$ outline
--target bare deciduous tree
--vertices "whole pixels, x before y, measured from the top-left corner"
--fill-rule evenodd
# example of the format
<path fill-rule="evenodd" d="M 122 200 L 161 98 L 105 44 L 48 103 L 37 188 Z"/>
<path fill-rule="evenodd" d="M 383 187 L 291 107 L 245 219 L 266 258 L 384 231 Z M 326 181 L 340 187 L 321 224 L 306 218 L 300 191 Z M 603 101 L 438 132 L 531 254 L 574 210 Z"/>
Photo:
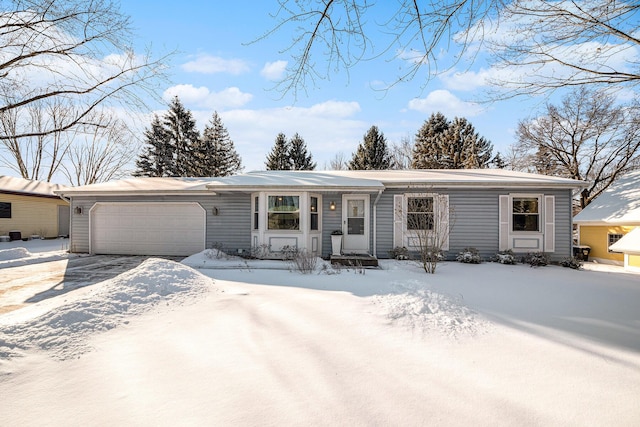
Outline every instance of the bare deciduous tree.
<path fill-rule="evenodd" d="M 639 6 L 637 2 L 623 2 L 612 0 L 547 1 L 541 0 L 400 0 L 391 5 L 387 2 L 368 2 L 360 0 L 279 0 L 278 23 L 268 35 L 277 31 L 292 31 L 294 35 L 289 47 L 294 59 L 280 88 L 285 91 L 297 91 L 337 70 L 348 70 L 361 61 L 372 59 L 385 54 L 404 62 L 394 83 L 402 82 L 415 77 L 419 70 L 427 68 L 426 79 L 454 68 L 464 58 L 466 63 L 487 48 L 492 54 L 489 60 L 494 65 L 522 71 L 513 78 L 511 73 L 500 74 L 492 81 L 511 90 L 510 94 L 537 93 L 571 85 L 612 84 L 621 85 L 637 85 L 640 80 L 640 59 L 636 51 L 640 46 L 636 30 L 640 25 Z M 440 53 L 444 51 L 456 51 L 445 63 Z M 374 32 L 377 44 L 372 42 Z"/>
<path fill-rule="evenodd" d="M 417 252 L 420 264 L 427 274 L 435 274 L 438 263 L 444 260 L 444 250 L 448 249 L 450 232 L 454 222 L 454 211 L 450 208 L 448 197 L 444 195 L 431 193 L 407 194 L 403 197 L 397 197 L 395 206 L 396 228 L 395 233 L 402 233 L 402 242 L 408 242 L 408 251 Z"/>
<path fill-rule="evenodd" d="M 3 124 L 0 140 L 9 156 L 2 159 L 26 178 L 49 179 L 65 156 L 64 144 L 60 145 L 58 151 L 52 152 L 50 138 L 65 139 L 64 132 L 90 124 L 91 119 L 101 115 L 94 112 L 110 107 L 123 107 L 128 110 L 145 107 L 144 97 L 157 97 L 156 85 L 164 77 L 164 58 L 153 59 L 150 54 L 136 54 L 129 43 L 133 37 L 128 17 L 120 12 L 118 4 L 109 0 L 17 0 L 3 3 L 0 18 L 0 118 Z M 25 144 L 30 147 L 38 147 L 38 140 L 48 144 L 48 158 L 40 157 L 36 161 L 28 152 L 17 148 L 23 140 L 30 140 Z M 49 169 L 47 173 L 33 172 L 37 170 Z M 31 120 L 28 115 L 35 115 L 37 120 Z"/>
<path fill-rule="evenodd" d="M 327 163 L 325 163 L 325 170 L 348 170 L 348 162 L 343 152 L 336 152 L 333 158 Z"/>
<path fill-rule="evenodd" d="M 61 104 L 58 99 L 44 99 L 29 104 L 19 109 L 8 110 L 0 114 L 0 134 L 7 137 L 0 140 L 0 164 L 14 171 L 24 178 L 29 179 L 50 181 L 59 168 L 68 153 L 72 139 L 68 138 L 64 131 L 49 132 L 45 129 L 54 128 L 75 113 L 73 106 Z M 15 136 L 29 132 L 29 136 Z"/>
<path fill-rule="evenodd" d="M 122 121 L 108 114 L 102 114 L 91 121 L 96 124 L 81 129 L 77 128 L 73 136 L 75 142 L 69 148 L 67 161 L 62 168 L 64 174 L 72 185 L 87 185 L 121 178 L 129 172 L 127 169 L 131 164 L 132 153 L 137 152 L 139 144 L 133 133 Z"/>
<path fill-rule="evenodd" d="M 412 161 L 414 145 L 410 136 L 402 137 L 400 141 L 401 142 L 392 144 L 390 151 L 391 153 L 391 164 L 390 169 L 396 169 L 401 170 L 410 169 Z"/>
<path fill-rule="evenodd" d="M 548 104 L 544 115 L 531 120 L 520 122 L 517 133 L 518 140 L 513 149 L 514 157 L 522 160 L 535 172 L 562 176 L 586 181 L 590 184 L 580 193 L 580 202 L 582 209 L 599 195 L 623 173 L 640 167 L 640 108 L 636 105 L 617 105 L 613 96 L 580 88 L 563 98 L 562 103 L 558 106 Z M 512 164 L 512 168 L 518 169 L 518 164 Z"/>

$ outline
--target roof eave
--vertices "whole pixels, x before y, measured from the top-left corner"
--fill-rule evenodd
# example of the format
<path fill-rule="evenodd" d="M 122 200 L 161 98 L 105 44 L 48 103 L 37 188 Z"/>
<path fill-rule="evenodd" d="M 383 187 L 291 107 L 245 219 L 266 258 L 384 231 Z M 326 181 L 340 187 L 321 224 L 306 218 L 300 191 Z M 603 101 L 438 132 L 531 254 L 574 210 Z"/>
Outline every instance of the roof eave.
<path fill-rule="evenodd" d="M 428 182 L 407 182 L 403 183 L 389 183 L 385 184 L 385 188 L 392 189 L 417 187 L 440 188 L 488 188 L 492 189 L 513 188 L 534 188 L 538 189 L 543 188 L 563 189 L 572 190 L 585 187 L 585 185 L 578 185 L 571 183 L 527 183 L 505 182 Z"/>
<path fill-rule="evenodd" d="M 208 195 L 215 195 L 216 193 L 209 190 L 176 190 L 174 191 L 168 190 L 148 191 L 150 190 L 138 191 L 134 190 L 126 191 L 118 190 L 120 191 L 56 191 L 55 193 L 59 196 L 70 198 L 81 196 L 85 197 L 96 196 L 130 196 L 134 195 L 151 196 L 185 195 L 185 196 L 197 194 Z"/>
<path fill-rule="evenodd" d="M 300 186 L 287 186 L 260 185 L 256 186 L 206 186 L 218 192 L 245 192 L 268 191 L 298 191 L 321 192 L 335 192 L 339 191 L 360 192 L 374 192 L 384 190 L 385 186 L 332 186 L 328 187 L 312 186 L 298 185 Z"/>

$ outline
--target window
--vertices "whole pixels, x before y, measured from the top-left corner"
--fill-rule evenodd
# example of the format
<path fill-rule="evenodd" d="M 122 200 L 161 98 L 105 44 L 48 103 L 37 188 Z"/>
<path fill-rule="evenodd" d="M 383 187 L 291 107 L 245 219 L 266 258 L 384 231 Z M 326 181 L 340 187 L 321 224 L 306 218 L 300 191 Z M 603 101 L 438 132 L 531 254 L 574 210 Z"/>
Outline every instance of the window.
<path fill-rule="evenodd" d="M 0 202 L 0 218 L 12 218 L 11 205 L 11 203 L 4 202 Z"/>
<path fill-rule="evenodd" d="M 608 246 L 607 244 L 608 252 L 611 253 L 618 253 L 620 252 L 610 250 L 609 247 L 615 243 L 623 237 L 623 234 L 612 234 L 610 233 L 606 236 L 608 236 Z"/>
<path fill-rule="evenodd" d="M 254 199 L 253 218 L 253 228 L 254 230 L 258 230 L 259 226 L 259 198 L 257 195 Z"/>
<path fill-rule="evenodd" d="M 277 195 L 273 196 L 268 196 L 268 230 L 299 230 L 300 217 L 299 202 L 299 196 L 294 196 Z"/>
<path fill-rule="evenodd" d="M 407 230 L 433 230 L 434 224 L 433 197 L 409 197 L 407 200 Z"/>
<path fill-rule="evenodd" d="M 512 202 L 512 227 L 513 231 L 538 232 L 540 231 L 540 212 L 539 207 L 540 205 L 538 197 L 513 197 Z"/>
<path fill-rule="evenodd" d="M 319 230 L 319 220 L 318 201 L 318 197 L 312 197 L 314 196 L 310 197 L 310 230 L 316 231 Z"/>

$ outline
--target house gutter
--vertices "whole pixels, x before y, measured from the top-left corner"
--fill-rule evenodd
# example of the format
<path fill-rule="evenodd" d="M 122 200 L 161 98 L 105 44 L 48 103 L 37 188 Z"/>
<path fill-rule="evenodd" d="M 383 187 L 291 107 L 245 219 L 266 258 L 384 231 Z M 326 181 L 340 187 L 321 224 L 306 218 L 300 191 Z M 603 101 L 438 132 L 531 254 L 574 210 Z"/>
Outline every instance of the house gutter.
<path fill-rule="evenodd" d="M 377 205 L 381 197 L 382 193 L 385 190 L 381 189 L 378 192 L 376 199 L 374 200 L 373 207 L 373 256 L 377 258 Z"/>

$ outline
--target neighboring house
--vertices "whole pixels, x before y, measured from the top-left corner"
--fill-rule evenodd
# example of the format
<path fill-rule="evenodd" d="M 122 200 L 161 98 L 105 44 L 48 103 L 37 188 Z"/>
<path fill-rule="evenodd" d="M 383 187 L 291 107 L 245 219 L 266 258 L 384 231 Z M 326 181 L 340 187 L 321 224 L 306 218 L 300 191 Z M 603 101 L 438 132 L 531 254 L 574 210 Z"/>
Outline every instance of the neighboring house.
<path fill-rule="evenodd" d="M 408 219 L 423 218 L 427 234 L 444 230 L 448 236 L 443 248 L 452 258 L 465 247 L 476 247 L 484 258 L 492 257 L 500 250 L 512 249 L 515 253 L 545 251 L 558 260 L 571 255 L 572 249 L 572 192 L 582 186 L 582 182 L 561 178 L 501 170 L 476 170 L 334 171 L 262 171 L 221 178 L 139 178 L 66 189 L 58 193 L 71 200 L 72 208 L 71 249 L 76 252 L 117 254 L 189 255 L 214 245 L 223 247 L 226 252 L 241 253 L 256 248 L 269 248 L 275 258 L 285 246 L 303 248 L 323 257 L 331 254 L 331 232 L 343 230 L 343 253 L 365 253 L 388 259 L 390 250 L 398 246 L 416 250 L 417 231 Z"/>
<path fill-rule="evenodd" d="M 590 257 L 599 261 L 623 265 L 625 255 L 611 246 L 636 227 L 640 225 L 640 170 L 628 174 L 620 178 L 579 213 L 574 218 L 574 223 L 578 225 L 578 244 L 591 247 Z"/>
<path fill-rule="evenodd" d="M 616 252 L 620 252 L 624 254 L 624 268 L 630 271 L 640 272 L 640 227 L 636 227 L 611 246 L 610 249 Z"/>
<path fill-rule="evenodd" d="M 33 235 L 44 237 L 68 236 L 69 232 L 69 203 L 53 192 L 63 190 L 67 187 L 50 183 L 0 175 L 0 235 L 16 237 L 18 231 L 21 237 L 27 238 Z"/>

